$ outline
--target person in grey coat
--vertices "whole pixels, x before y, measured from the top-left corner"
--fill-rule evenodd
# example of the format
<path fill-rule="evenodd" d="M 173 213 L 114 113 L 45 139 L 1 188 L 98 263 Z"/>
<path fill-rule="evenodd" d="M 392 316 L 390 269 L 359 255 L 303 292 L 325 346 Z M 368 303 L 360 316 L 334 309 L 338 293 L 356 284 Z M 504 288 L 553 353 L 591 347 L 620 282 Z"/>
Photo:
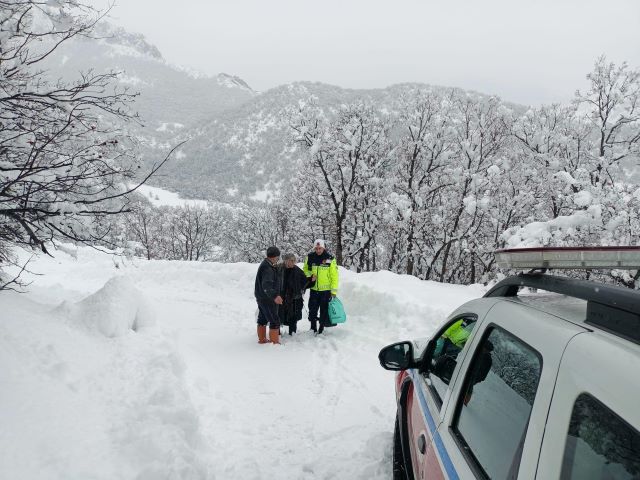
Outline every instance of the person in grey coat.
<path fill-rule="evenodd" d="M 302 319 L 302 314 L 304 302 L 303 297 L 305 290 L 313 285 L 313 281 L 307 278 L 302 269 L 296 265 L 296 255 L 289 253 L 283 257 L 284 263 L 282 267 L 282 282 L 281 295 L 284 303 L 278 309 L 281 324 L 289 327 L 289 336 L 297 332 L 297 322 Z"/>

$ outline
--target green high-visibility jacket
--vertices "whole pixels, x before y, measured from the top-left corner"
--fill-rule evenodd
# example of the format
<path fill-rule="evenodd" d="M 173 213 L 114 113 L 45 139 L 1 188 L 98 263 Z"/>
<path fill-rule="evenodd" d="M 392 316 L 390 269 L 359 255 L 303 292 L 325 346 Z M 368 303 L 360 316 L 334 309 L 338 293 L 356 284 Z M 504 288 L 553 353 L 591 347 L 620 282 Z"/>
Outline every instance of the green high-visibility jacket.
<path fill-rule="evenodd" d="M 339 278 L 338 273 L 337 263 L 335 259 L 332 255 L 325 251 L 322 255 L 318 255 L 314 252 L 309 253 L 305 259 L 303 270 L 307 277 L 316 276 L 316 282 L 310 289 L 317 291 L 326 291 L 330 290 L 333 295 L 337 295 Z"/>
<path fill-rule="evenodd" d="M 465 344 L 470 334 L 470 331 L 466 330 L 463 325 L 463 319 L 460 320 L 451 325 L 448 329 L 444 332 L 443 337 L 448 338 L 453 344 L 459 348 L 462 348 Z"/>

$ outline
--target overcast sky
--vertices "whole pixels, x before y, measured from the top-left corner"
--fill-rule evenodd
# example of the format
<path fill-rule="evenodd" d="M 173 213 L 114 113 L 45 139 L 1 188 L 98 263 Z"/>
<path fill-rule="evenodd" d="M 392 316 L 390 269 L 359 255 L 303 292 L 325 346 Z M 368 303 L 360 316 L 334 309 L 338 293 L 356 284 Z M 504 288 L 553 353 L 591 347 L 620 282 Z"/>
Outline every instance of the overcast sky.
<path fill-rule="evenodd" d="M 239 76 L 255 89 L 262 91 L 281 84 L 299 80 L 319 81 L 351 88 L 375 88 L 403 82 L 416 82 L 459 87 L 499 95 L 507 100 L 530 104 L 569 100 L 577 87 L 582 87 L 596 57 L 603 54 L 615 62 L 627 61 L 633 67 L 640 67 L 640 0 L 269 0 L 118 0 L 110 15 L 114 22 L 144 35 L 159 48 L 168 61 L 212 74 L 223 72 Z M 91 0 L 97 5 L 104 5 L 107 0 Z"/>

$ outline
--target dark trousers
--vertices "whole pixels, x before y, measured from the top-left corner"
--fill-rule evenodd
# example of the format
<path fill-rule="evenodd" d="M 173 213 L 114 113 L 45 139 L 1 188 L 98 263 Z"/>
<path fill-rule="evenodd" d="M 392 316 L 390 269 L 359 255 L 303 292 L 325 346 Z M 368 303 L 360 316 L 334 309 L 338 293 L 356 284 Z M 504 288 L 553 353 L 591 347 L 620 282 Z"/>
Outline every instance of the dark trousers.
<path fill-rule="evenodd" d="M 280 325 L 280 320 L 278 314 L 278 305 L 272 300 L 265 300 L 259 299 L 257 301 L 259 312 L 257 322 L 259 325 L 266 326 L 268 323 L 270 329 L 279 329 Z"/>
<path fill-rule="evenodd" d="M 297 332 L 297 321 L 292 321 L 289 325 L 289 335 L 293 335 L 292 334 Z"/>
<path fill-rule="evenodd" d="M 284 299 L 284 303 L 278 307 L 278 311 L 280 322 L 282 326 L 288 326 L 290 335 L 297 332 L 297 322 L 302 318 L 303 302 L 303 298 L 292 298 L 292 295 L 285 294 Z"/>
<path fill-rule="evenodd" d="M 322 332 L 325 326 L 329 326 L 328 306 L 331 299 L 331 291 L 317 291 L 311 290 L 308 307 L 309 311 L 309 320 L 311 323 L 311 329 L 315 331 L 317 330 L 318 310 L 320 314 L 319 318 L 320 322 L 320 332 Z"/>

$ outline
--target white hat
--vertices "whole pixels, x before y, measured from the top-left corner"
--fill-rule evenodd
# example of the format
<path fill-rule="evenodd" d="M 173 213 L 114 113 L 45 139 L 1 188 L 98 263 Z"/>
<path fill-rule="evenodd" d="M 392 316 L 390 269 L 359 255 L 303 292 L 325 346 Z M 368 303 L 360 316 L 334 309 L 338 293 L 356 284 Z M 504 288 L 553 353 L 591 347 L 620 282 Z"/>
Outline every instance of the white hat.
<path fill-rule="evenodd" d="M 314 247 L 319 246 L 323 248 L 325 248 L 325 241 L 321 239 L 316 239 L 314 243 Z"/>

